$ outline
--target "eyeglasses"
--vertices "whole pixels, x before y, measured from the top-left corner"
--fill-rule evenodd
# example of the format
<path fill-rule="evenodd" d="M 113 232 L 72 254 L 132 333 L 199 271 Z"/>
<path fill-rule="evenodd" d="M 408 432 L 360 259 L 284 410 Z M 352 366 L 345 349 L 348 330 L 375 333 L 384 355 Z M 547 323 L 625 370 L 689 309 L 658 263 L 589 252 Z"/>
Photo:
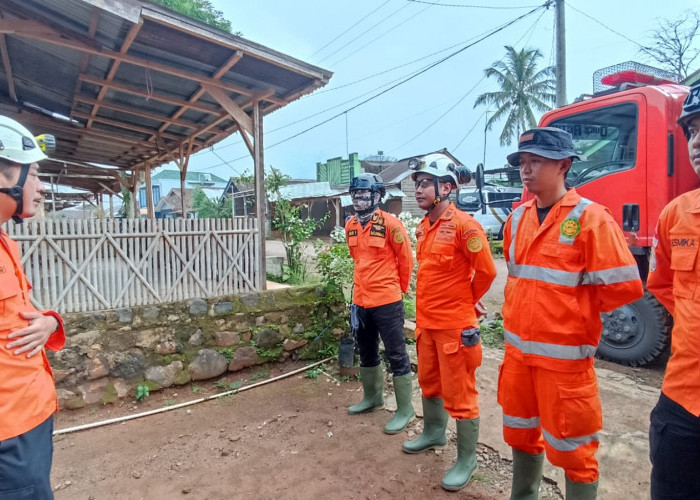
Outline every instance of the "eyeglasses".
<path fill-rule="evenodd" d="M 415 188 L 416 190 L 420 188 L 425 189 L 430 186 L 433 186 L 433 179 L 431 178 L 423 178 L 423 179 L 415 181 Z"/>

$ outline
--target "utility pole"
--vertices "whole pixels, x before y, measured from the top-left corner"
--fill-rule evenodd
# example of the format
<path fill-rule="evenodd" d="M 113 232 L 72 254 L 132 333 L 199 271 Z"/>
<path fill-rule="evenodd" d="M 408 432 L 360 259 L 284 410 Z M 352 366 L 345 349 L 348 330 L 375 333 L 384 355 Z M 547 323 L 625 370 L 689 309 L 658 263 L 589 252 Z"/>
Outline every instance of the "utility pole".
<path fill-rule="evenodd" d="M 554 0 L 555 8 L 556 49 L 556 107 L 560 107 L 566 105 L 566 57 L 565 26 L 564 0 Z"/>
<path fill-rule="evenodd" d="M 487 129 L 488 121 L 488 115 L 491 109 L 487 109 L 485 113 L 484 135 L 483 157 L 483 162 L 484 168 L 486 168 L 486 147 L 487 133 L 488 127 Z"/>

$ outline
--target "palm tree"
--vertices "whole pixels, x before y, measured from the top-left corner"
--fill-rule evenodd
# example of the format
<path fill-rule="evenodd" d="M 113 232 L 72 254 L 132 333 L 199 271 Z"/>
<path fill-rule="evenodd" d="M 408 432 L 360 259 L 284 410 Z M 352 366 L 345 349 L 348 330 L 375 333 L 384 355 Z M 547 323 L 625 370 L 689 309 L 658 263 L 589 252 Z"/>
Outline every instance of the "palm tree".
<path fill-rule="evenodd" d="M 505 46 L 506 56 L 484 71 L 487 78 L 495 77 L 500 87 L 500 91 L 484 93 L 476 99 L 474 107 L 482 105 L 495 105 L 497 109 L 487 122 L 486 129 L 490 130 L 494 124 L 507 115 L 506 121 L 500 136 L 500 142 L 501 146 L 511 145 L 513 138 L 519 138 L 521 131 L 536 127 L 537 123 L 533 111 L 544 112 L 551 109 L 555 101 L 555 91 L 554 67 L 550 66 L 538 71 L 536 62 L 543 56 L 538 49 L 524 49 L 517 51 L 511 46 Z"/>

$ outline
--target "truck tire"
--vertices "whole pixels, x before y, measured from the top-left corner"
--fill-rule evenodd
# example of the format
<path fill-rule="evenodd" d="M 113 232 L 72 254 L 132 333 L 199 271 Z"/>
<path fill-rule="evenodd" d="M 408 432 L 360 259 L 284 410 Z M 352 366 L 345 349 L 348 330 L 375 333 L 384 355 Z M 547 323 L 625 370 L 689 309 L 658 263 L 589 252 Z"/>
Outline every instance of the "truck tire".
<path fill-rule="evenodd" d="M 609 313 L 602 313 L 603 327 L 602 334 L 596 355 L 599 358 L 630 366 L 642 366 L 648 364 L 665 352 L 670 342 L 672 326 L 672 319 L 670 314 L 656 299 L 650 292 L 645 291 L 645 295 L 638 300 Z"/>

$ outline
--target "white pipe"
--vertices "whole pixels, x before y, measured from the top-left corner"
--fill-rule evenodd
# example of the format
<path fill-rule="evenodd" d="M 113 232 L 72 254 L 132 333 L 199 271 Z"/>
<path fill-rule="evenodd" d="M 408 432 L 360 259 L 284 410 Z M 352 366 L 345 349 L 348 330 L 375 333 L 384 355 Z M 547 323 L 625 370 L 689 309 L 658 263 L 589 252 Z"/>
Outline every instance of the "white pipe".
<path fill-rule="evenodd" d="M 247 386 L 241 388 L 178 404 L 140 413 L 77 426 L 54 431 L 53 435 L 55 436 L 117 423 L 160 413 L 200 403 L 206 401 L 238 393 L 282 379 L 296 374 L 332 360 L 334 355 L 323 360 L 311 364 L 288 373 Z"/>

